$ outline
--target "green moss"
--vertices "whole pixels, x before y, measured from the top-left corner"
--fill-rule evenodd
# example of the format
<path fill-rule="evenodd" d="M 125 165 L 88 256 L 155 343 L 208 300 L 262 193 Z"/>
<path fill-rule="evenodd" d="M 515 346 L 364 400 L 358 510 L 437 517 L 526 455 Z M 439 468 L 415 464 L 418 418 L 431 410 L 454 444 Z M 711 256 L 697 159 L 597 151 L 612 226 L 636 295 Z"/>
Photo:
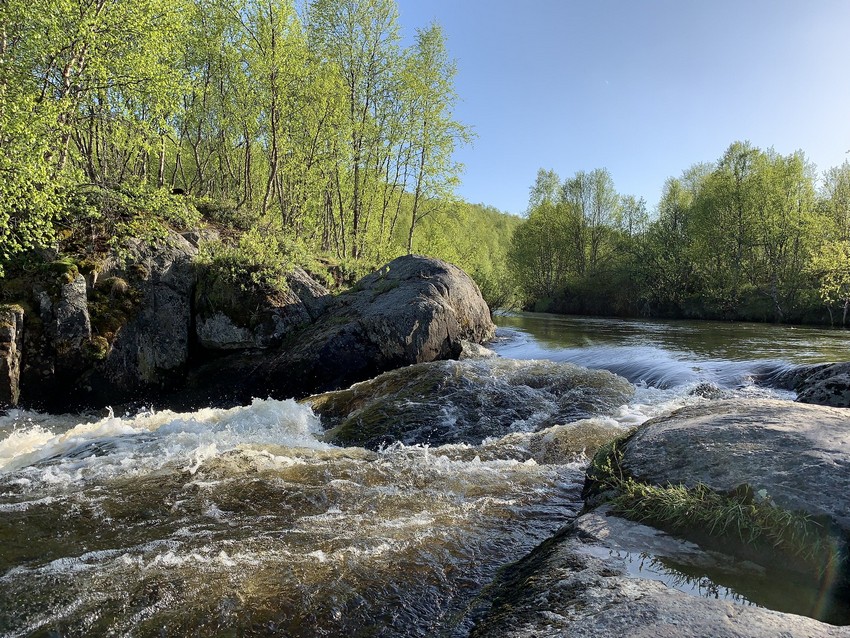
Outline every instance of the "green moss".
<path fill-rule="evenodd" d="M 46 271 L 53 279 L 52 283 L 60 285 L 65 285 L 73 282 L 79 274 L 79 269 L 76 263 L 71 258 L 64 258 L 51 262 L 46 265 Z"/>
<path fill-rule="evenodd" d="M 10 311 L 14 313 L 24 313 L 25 311 L 24 307 L 20 304 L 16 303 L 0 303 L 0 311 Z"/>
<path fill-rule="evenodd" d="M 108 348 L 121 328 L 134 316 L 141 304 L 141 291 L 130 286 L 125 280 L 118 277 L 110 277 L 99 281 L 88 297 L 88 307 L 93 334 L 104 339 Z M 102 349 L 101 345 L 94 348 L 99 353 Z"/>
<path fill-rule="evenodd" d="M 106 358 L 109 352 L 110 344 L 106 338 L 98 335 L 98 336 L 91 337 L 93 338 L 83 346 L 83 350 L 86 356 L 92 360 L 96 361 L 100 361 Z"/>
<path fill-rule="evenodd" d="M 414 400 L 418 397 L 433 395 L 444 381 L 440 370 L 427 364 L 418 364 L 399 369 L 343 390 L 325 393 L 307 399 L 314 411 L 322 416 L 324 422 L 330 426 L 326 437 L 341 445 L 366 445 L 380 439 L 395 440 L 416 426 L 408 406 L 408 399 Z M 429 419 L 428 415 L 422 414 L 423 423 Z"/>
<path fill-rule="evenodd" d="M 376 297 L 399 287 L 402 283 L 398 280 L 392 280 L 381 278 L 375 285 L 373 288 Z"/>

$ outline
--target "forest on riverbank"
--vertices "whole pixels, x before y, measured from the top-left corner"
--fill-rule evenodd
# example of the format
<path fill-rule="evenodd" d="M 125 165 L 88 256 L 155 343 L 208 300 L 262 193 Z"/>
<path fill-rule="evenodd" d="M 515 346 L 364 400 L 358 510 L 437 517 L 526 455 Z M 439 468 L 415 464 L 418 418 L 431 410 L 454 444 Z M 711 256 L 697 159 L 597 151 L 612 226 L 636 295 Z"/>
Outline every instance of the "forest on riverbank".
<path fill-rule="evenodd" d="M 764 321 L 802 323 L 846 324 L 850 307 L 850 162 L 818 174 L 801 151 L 783 156 L 772 149 L 762 150 L 746 142 L 734 142 L 716 162 L 696 164 L 666 182 L 655 215 L 650 215 L 645 201 L 618 194 L 607 170 L 581 171 L 563 181 L 555 172 L 541 169 L 531 190 L 527 218 L 513 237 L 510 261 L 526 308 L 563 313 Z"/>
<path fill-rule="evenodd" d="M 129 237 L 156 240 L 169 228 L 181 230 L 208 225 L 219 238 L 206 247 L 203 258 L 209 267 L 238 272 L 261 287 L 285 286 L 283 273 L 297 264 L 348 282 L 401 254 L 414 252 L 443 257 L 468 270 L 496 306 L 506 295 L 506 253 L 517 219 L 485 206 L 466 204 L 453 195 L 462 168 L 451 158 L 457 145 L 470 142 L 473 131 L 455 118 L 454 68 L 439 24 L 418 29 L 411 45 L 403 47 L 395 0 L 314 0 L 302 6 L 290 0 L 146 0 L 131 3 L 102 0 L 11 0 L 0 8 L 0 268 L 12 274 L 58 257 L 92 269 L 107 252 L 120 249 Z"/>
<path fill-rule="evenodd" d="M 397 256 L 411 252 L 447 259 L 472 274 L 491 307 L 515 307 L 566 313 L 846 324 L 850 304 L 850 163 L 819 174 L 801 151 L 787 155 L 735 141 L 717 161 L 695 165 L 667 181 L 658 207 L 618 192 L 607 169 L 580 171 L 564 180 L 552 171 L 539 171 L 524 220 L 485 205 L 464 203 L 454 194 L 463 170 L 453 159 L 456 148 L 473 140 L 473 129 L 456 118 L 455 67 L 439 24 L 419 28 L 409 45 L 403 42 L 395 0 L 185 0 L 147 0 L 131 3 L 102 0 L 8 0 L 0 8 L 0 278 L 13 278 L 61 260 L 87 272 L 133 237 L 154 241 L 170 230 L 211 229 L 199 260 L 205 268 L 264 292 L 284 288 L 286 272 L 299 265 L 341 287 Z"/>

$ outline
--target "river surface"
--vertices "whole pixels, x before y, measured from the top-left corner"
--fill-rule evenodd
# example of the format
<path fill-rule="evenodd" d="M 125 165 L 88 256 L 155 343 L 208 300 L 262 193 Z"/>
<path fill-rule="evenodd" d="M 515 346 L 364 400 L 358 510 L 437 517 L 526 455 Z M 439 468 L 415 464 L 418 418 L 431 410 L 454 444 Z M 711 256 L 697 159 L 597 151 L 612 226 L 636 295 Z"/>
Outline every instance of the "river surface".
<path fill-rule="evenodd" d="M 535 315 L 498 316 L 497 360 L 435 364 L 442 395 L 399 398 L 386 418 L 416 420 L 415 435 L 366 447 L 334 445 L 308 404 L 257 398 L 248 406 L 183 413 L 147 411 L 132 415 L 48 415 L 16 410 L 0 416 L 0 636 L 464 636 L 487 606 L 488 587 L 503 566 L 519 559 L 573 518 L 580 507 L 586 449 L 650 418 L 690 403 L 731 396 L 793 399 L 793 393 L 757 386 L 759 376 L 797 364 L 848 359 L 845 332 L 761 325 L 607 320 Z M 597 370 L 609 370 L 628 379 L 632 386 Z M 404 425 L 393 421 L 386 430 L 404 431 Z"/>

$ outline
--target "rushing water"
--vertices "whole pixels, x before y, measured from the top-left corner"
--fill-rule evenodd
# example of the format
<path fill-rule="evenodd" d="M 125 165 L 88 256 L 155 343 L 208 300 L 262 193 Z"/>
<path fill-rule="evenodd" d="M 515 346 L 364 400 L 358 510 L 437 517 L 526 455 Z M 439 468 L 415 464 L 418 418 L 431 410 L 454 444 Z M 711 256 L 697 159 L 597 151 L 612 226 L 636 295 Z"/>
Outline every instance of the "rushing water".
<path fill-rule="evenodd" d="M 166 411 L 123 416 L 60 416 L 14 411 L 0 417 L 0 636 L 181 636 L 185 635 L 400 636 L 464 636 L 479 610 L 486 608 L 487 587 L 502 566 L 518 559 L 573 517 L 579 508 L 585 461 L 582 450 L 621 430 L 682 405 L 728 395 L 792 397 L 787 393 L 756 387 L 751 379 L 766 367 L 849 357 L 841 351 L 844 333 L 759 326 L 594 320 L 522 315 L 502 317 L 496 349 L 505 359 L 545 359 L 613 370 L 637 385 L 632 398 L 610 391 L 622 404 L 600 402 L 600 376 L 575 376 L 575 388 L 553 382 L 552 364 L 500 362 L 434 366 L 441 395 L 399 398 L 385 415 L 387 431 L 399 429 L 399 419 L 416 421 L 414 432 L 435 432 L 426 422 L 439 420 L 439 444 L 402 437 L 396 443 L 372 449 L 331 444 L 310 406 L 289 401 L 257 400 L 248 406 L 180 414 Z M 460 428 L 457 414 L 468 414 L 491 409 L 471 427 Z M 489 433 L 481 425 L 493 422 L 501 404 L 509 416 Z M 532 419 L 527 407 L 554 406 L 546 419 Z M 566 400 L 585 406 L 578 412 L 564 408 Z M 463 392 L 449 383 L 466 378 Z"/>

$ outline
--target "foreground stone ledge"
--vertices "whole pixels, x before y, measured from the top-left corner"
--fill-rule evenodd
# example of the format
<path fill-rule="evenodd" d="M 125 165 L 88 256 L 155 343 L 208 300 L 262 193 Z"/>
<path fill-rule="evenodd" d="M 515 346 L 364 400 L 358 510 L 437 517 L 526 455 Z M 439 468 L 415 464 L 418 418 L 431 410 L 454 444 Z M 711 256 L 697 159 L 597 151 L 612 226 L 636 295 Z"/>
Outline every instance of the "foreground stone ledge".
<path fill-rule="evenodd" d="M 541 545 L 529 556 L 510 568 L 496 590 L 492 609 L 476 625 L 470 635 L 474 638 L 561 638 L 736 638 L 849 637 L 850 628 L 829 625 L 807 617 L 690 594 L 674 589 L 657 579 L 635 576 L 634 560 L 648 559 L 647 554 L 672 557 L 681 562 L 699 567 L 711 565 L 732 570 L 759 570 L 756 566 L 742 566 L 719 554 L 703 551 L 694 544 L 678 540 L 651 528 L 612 517 L 603 511 L 581 517 L 558 536 Z"/>

